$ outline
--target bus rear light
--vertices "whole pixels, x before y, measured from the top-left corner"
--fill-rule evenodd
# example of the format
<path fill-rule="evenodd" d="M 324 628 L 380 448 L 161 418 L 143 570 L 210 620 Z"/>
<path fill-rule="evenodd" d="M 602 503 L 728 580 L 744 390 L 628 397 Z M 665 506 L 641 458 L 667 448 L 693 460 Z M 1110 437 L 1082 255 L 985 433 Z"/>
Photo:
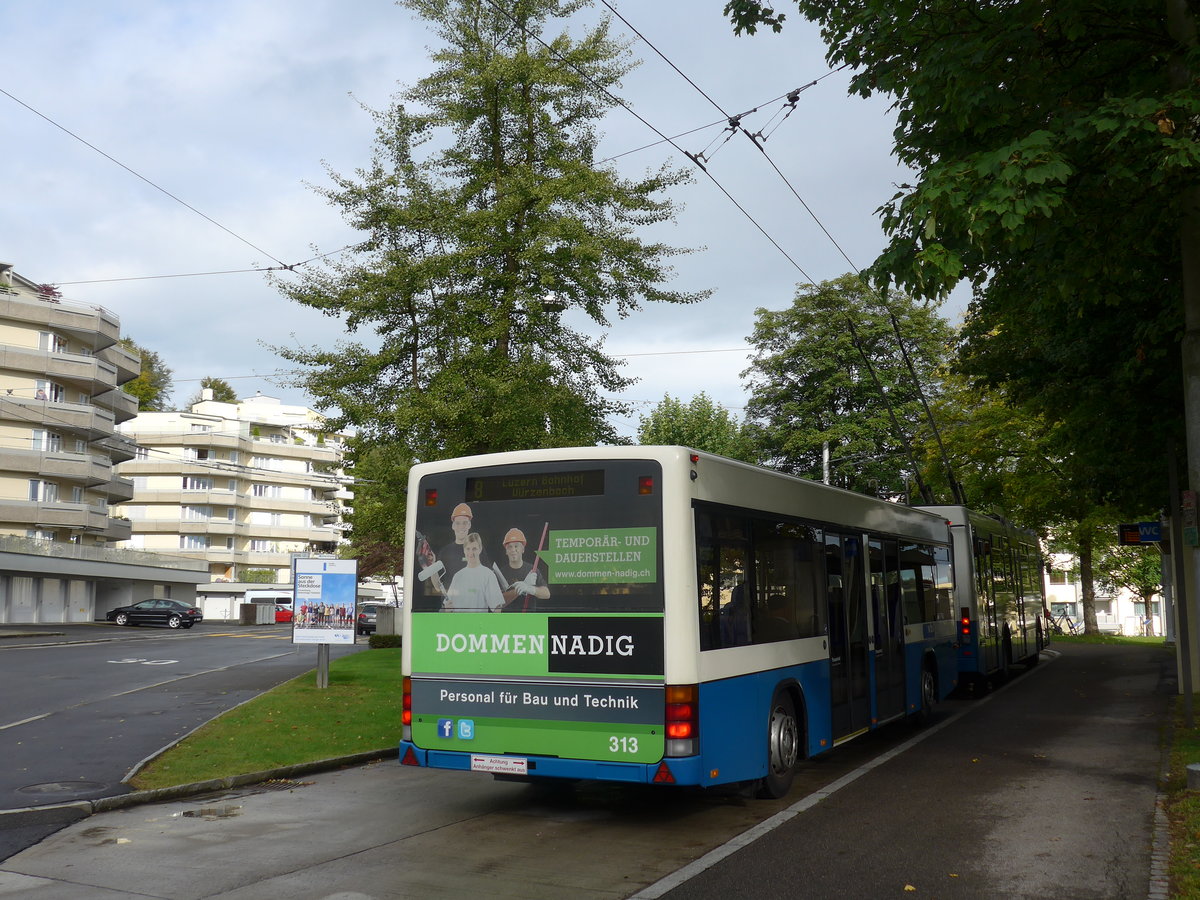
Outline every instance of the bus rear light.
<path fill-rule="evenodd" d="M 962 639 L 969 640 L 971 636 L 971 627 L 970 610 L 966 607 L 960 608 L 960 635 Z"/>
<path fill-rule="evenodd" d="M 428 507 L 436 506 L 437 504 L 438 493 L 436 489 L 426 489 L 424 496 L 424 505 Z"/>
<path fill-rule="evenodd" d="M 638 481 L 638 491 L 639 495 L 650 495 L 654 493 L 654 478 L 651 476 L 639 476 Z"/>
<path fill-rule="evenodd" d="M 665 717 L 666 755 L 672 757 L 691 756 L 698 753 L 699 718 L 698 709 L 698 686 L 694 684 L 688 685 L 668 685 L 665 689 Z"/>
<path fill-rule="evenodd" d="M 412 721 L 412 692 L 411 677 L 407 676 L 402 679 L 402 710 L 401 721 L 403 726 L 407 727 L 411 727 Z"/>
<path fill-rule="evenodd" d="M 687 739 L 693 737 L 693 727 L 689 720 L 684 722 L 668 722 L 666 728 L 666 734 L 669 739 Z"/>

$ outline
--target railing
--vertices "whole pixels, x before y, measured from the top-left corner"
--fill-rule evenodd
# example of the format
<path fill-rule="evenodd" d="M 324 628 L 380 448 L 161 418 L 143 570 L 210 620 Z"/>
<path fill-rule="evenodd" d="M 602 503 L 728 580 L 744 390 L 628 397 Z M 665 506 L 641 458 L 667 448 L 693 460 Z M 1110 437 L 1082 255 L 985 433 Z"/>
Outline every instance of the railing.
<path fill-rule="evenodd" d="M 0 535 L 0 552 L 6 552 L 40 556 L 150 566 L 193 571 L 207 571 L 207 561 L 136 550 L 119 549 L 6 535 Z"/>

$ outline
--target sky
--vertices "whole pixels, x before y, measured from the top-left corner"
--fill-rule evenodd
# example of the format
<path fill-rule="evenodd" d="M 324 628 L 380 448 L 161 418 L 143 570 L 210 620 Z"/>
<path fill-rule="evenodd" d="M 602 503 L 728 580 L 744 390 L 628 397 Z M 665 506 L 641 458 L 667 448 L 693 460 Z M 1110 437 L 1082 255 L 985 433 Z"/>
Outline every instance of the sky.
<path fill-rule="evenodd" d="M 67 300 L 105 307 L 120 316 L 124 334 L 159 354 L 174 373 L 176 405 L 186 403 L 206 375 L 226 378 L 243 397 L 260 392 L 309 406 L 273 345 L 331 346 L 347 337 L 339 321 L 285 300 L 257 268 L 302 262 L 351 244 L 357 235 L 315 189 L 332 185 L 327 171 L 350 174 L 370 160 L 374 126 L 369 110 L 385 108 L 396 92 L 432 71 L 428 53 L 437 41 L 424 22 L 387 0 L 10 0 L 0 5 L 0 32 L 7 37 L 0 100 L 5 128 L 0 258 L 26 278 L 59 286 Z M 622 82 L 621 99 L 656 129 L 689 153 L 705 153 L 711 179 L 634 115 L 617 107 L 602 122 L 601 154 L 631 178 L 668 163 L 695 171 L 694 180 L 671 190 L 679 215 L 644 236 L 695 250 L 674 260 L 673 289 L 712 292 L 710 299 L 690 306 L 649 307 L 591 332 L 638 382 L 623 395 L 636 413 L 613 422 L 621 435 L 636 436 L 638 418 L 668 394 L 686 400 L 703 391 L 740 417 L 747 398 L 743 378 L 756 308 L 782 309 L 792 301 L 797 283 L 835 278 L 854 267 L 870 265 L 885 241 L 876 211 L 907 176 L 891 156 L 893 119 L 888 99 L 848 96 L 846 71 L 830 73 L 816 28 L 792 13 L 783 32 L 736 37 L 721 13 L 722 0 L 608 1 L 654 48 L 614 18 L 613 30 L 629 35 L 639 66 Z M 741 120 L 750 131 L 764 130 L 766 157 L 743 135 L 722 143 L 725 116 L 755 110 Z M 610 14 L 599 2 L 568 25 L 574 33 Z M 809 84 L 785 119 L 781 97 Z"/>

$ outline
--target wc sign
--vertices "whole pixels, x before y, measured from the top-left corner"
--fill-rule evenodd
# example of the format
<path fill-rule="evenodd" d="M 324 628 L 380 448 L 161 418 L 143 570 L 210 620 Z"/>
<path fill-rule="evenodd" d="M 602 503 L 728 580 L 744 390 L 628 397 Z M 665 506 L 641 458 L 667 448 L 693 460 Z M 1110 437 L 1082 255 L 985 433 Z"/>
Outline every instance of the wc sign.
<path fill-rule="evenodd" d="M 1155 543 L 1162 541 L 1161 523 L 1157 521 L 1134 523 L 1124 523 L 1119 525 L 1119 544 L 1124 545 L 1131 545 Z"/>

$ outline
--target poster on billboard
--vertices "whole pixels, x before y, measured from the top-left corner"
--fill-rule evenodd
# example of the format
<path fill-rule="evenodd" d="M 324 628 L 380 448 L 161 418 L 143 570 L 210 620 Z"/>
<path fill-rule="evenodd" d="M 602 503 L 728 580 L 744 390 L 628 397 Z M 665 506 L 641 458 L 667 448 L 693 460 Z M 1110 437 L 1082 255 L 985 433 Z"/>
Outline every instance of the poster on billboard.
<path fill-rule="evenodd" d="M 293 643 L 318 644 L 353 644 L 355 639 L 355 608 L 357 593 L 357 560 L 297 558 L 294 562 Z"/>

